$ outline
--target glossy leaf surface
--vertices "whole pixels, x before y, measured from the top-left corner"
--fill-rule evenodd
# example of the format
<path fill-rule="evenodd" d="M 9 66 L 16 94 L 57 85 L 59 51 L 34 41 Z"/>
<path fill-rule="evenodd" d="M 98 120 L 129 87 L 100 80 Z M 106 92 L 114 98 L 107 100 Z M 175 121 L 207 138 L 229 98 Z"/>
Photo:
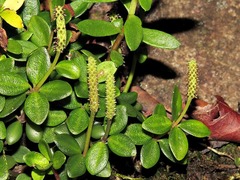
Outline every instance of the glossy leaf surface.
<path fill-rule="evenodd" d="M 75 178 L 83 175 L 84 173 L 85 175 L 86 170 L 85 159 L 82 154 L 77 154 L 75 155 L 74 155 L 68 158 L 66 165 L 67 175 L 71 178 Z"/>

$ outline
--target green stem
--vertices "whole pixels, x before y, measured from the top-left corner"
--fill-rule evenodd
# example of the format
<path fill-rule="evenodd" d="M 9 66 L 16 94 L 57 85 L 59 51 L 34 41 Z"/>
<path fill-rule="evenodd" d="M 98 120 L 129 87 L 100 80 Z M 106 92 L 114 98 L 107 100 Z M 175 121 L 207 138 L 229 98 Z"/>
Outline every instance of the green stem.
<path fill-rule="evenodd" d="M 137 55 L 134 54 L 133 61 L 132 59 L 132 64 L 129 76 L 127 80 L 127 82 L 124 88 L 123 92 L 128 92 L 130 88 L 133 78 L 135 73 L 137 61 Z"/>
<path fill-rule="evenodd" d="M 106 142 L 110 131 L 112 120 L 113 119 L 108 119 L 107 121 L 107 125 L 105 133 L 103 137 L 102 138 L 103 141 Z"/>
<path fill-rule="evenodd" d="M 188 98 L 185 106 L 183 110 L 177 120 L 173 123 L 172 128 L 173 128 L 178 125 L 183 118 L 187 111 L 189 107 L 192 100 L 192 98 Z"/>
<path fill-rule="evenodd" d="M 86 135 L 86 139 L 84 147 L 83 156 L 85 157 L 89 148 L 91 135 L 94 121 L 95 116 L 95 112 L 91 112 L 90 116 L 89 123 Z"/>
<path fill-rule="evenodd" d="M 35 91 L 38 91 L 50 75 L 55 68 L 56 65 L 59 59 L 61 53 L 58 51 L 57 51 L 53 62 L 50 67 L 46 74 L 44 76 L 35 87 L 35 89 L 34 87 Z"/>
<path fill-rule="evenodd" d="M 132 0 L 130 6 L 129 10 L 129 14 L 133 15 L 134 14 L 135 14 L 138 1 L 139 0 Z"/>

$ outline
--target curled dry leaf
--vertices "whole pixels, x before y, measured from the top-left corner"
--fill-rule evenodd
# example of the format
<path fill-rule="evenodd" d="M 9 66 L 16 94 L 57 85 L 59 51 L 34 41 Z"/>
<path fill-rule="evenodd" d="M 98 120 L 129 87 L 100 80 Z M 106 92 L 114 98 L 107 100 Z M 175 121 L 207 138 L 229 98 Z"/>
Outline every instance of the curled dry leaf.
<path fill-rule="evenodd" d="M 3 28 L 0 28 L 0 46 L 5 52 L 7 50 L 8 38 L 6 32 Z"/>
<path fill-rule="evenodd" d="M 211 130 L 211 134 L 209 138 L 213 140 L 225 141 L 234 142 L 240 142 L 240 114 L 232 109 L 224 100 L 221 96 L 216 96 L 216 100 L 217 99 L 215 104 L 209 104 L 201 100 L 197 100 L 196 103 L 196 109 L 192 112 L 192 117 L 199 120 L 205 124 Z"/>

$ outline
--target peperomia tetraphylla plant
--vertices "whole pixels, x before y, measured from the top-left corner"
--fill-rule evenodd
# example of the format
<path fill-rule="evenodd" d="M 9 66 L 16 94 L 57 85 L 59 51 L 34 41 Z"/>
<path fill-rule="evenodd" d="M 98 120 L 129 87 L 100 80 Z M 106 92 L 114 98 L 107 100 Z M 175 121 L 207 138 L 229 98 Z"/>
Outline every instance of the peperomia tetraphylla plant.
<path fill-rule="evenodd" d="M 32 0 L 26 0 L 19 12 L 23 20 L 24 28 L 14 29 L 6 24 L 2 26 L 8 34 L 7 48 L 2 47 L 0 63 L 0 179 L 6 179 L 10 176 L 17 179 L 48 179 L 53 177 L 57 179 L 82 178 L 86 176 L 96 176 L 100 177 L 121 176 L 111 167 L 116 163 L 109 158 L 114 154 L 121 157 L 140 157 L 141 166 L 147 169 L 156 165 L 159 161 L 161 152 L 171 161 L 182 164 L 187 163 L 188 142 L 186 134 L 201 138 L 209 136 L 210 132 L 206 126 L 197 120 L 182 120 L 191 101 L 195 97 L 197 82 L 197 67 L 195 59 L 189 62 L 189 81 L 188 100 L 182 111 L 182 97 L 176 86 L 173 95 L 171 120 L 162 104 L 157 105 L 152 115 L 146 118 L 141 112 L 141 105 L 137 103 L 137 93 L 129 92 L 137 63 L 143 63 L 148 57 L 140 50 L 142 43 L 159 48 L 174 49 L 181 44 L 171 35 L 155 29 L 150 29 L 142 27 L 142 21 L 137 15 L 138 10 L 148 11 L 151 7 L 152 0 L 84 0 L 67 1 L 61 0 L 46 1 Z M 128 15 L 125 20 L 119 15 L 110 15 L 109 21 L 86 18 L 89 9 L 95 3 L 105 3 L 105 2 L 123 5 Z M 133 57 L 132 64 L 126 83 L 121 84 L 121 72 L 124 62 L 123 58 Z M 124 39 L 130 52 L 127 57 L 122 56 L 120 45 Z M 106 48 L 91 42 L 94 38 L 96 42 L 104 37 L 104 41 L 112 44 Z"/>

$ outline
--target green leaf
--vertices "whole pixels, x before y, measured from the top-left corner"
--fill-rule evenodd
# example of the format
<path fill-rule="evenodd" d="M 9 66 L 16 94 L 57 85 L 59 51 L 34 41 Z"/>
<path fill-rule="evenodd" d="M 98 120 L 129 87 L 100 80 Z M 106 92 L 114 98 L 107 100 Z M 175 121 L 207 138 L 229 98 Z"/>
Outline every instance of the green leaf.
<path fill-rule="evenodd" d="M 154 110 L 153 114 L 157 114 L 161 116 L 167 116 L 166 110 L 164 106 L 165 105 L 159 104 L 157 104 Z"/>
<path fill-rule="evenodd" d="M 97 68 L 98 76 L 98 82 L 104 82 L 109 74 L 114 74 L 116 72 L 117 68 L 116 68 L 114 63 L 110 61 L 103 61 L 105 62 L 100 62 L 102 63 L 98 64 Z"/>
<path fill-rule="evenodd" d="M 16 28 L 23 28 L 23 25 L 21 17 L 18 15 L 17 15 L 16 11 L 8 9 L 5 9 L 1 12 L 0 13 L 1 18 L 5 20 L 7 23 Z"/>
<path fill-rule="evenodd" d="M 70 109 L 70 110 L 78 108 L 82 106 L 82 105 L 79 100 L 76 96 L 74 92 L 70 95 L 72 96 L 67 97 L 66 100 L 63 100 L 63 107 L 66 109 Z"/>
<path fill-rule="evenodd" d="M 143 36 L 142 23 L 141 19 L 140 18 L 134 15 L 129 15 L 128 18 L 125 23 L 124 28 L 124 33 L 127 45 L 131 51 L 135 51 L 139 46 L 142 41 Z"/>
<path fill-rule="evenodd" d="M 113 122 L 111 126 L 110 132 L 109 134 L 111 135 L 120 133 L 127 125 L 128 119 L 127 111 L 125 106 L 121 105 L 117 105 L 116 108 L 116 114 L 114 118 L 113 117 Z"/>
<path fill-rule="evenodd" d="M 118 0 L 83 0 L 83 2 L 87 2 L 96 3 L 109 2 L 114 2 Z"/>
<path fill-rule="evenodd" d="M 30 86 L 22 76 L 18 74 L 10 72 L 0 72 L 0 94 L 8 96 L 13 96 L 21 94 L 27 91 L 30 87 Z"/>
<path fill-rule="evenodd" d="M 182 97 L 180 92 L 177 86 L 174 87 L 174 88 L 172 100 L 172 120 L 176 120 L 180 114 L 182 110 Z"/>
<path fill-rule="evenodd" d="M 1 154 L 4 146 L 3 140 L 0 140 L 0 152 Z"/>
<path fill-rule="evenodd" d="M 177 162 L 177 161 L 172 152 L 169 145 L 169 140 L 166 138 L 162 139 L 160 139 L 159 142 L 160 148 L 163 153 L 167 158 L 173 162 Z"/>
<path fill-rule="evenodd" d="M 165 134 L 171 129 L 172 123 L 170 119 L 167 118 L 169 117 L 159 115 L 157 114 L 153 114 L 153 115 L 149 117 L 144 121 L 142 125 L 143 129 L 145 129 L 145 130 L 154 134 L 160 135 L 164 135 Z"/>
<path fill-rule="evenodd" d="M 175 127 L 170 131 L 169 138 L 169 145 L 172 152 L 175 158 L 179 161 L 183 159 L 186 155 L 188 151 L 188 142 L 187 138 L 185 134 L 180 128 L 176 127 Z"/>
<path fill-rule="evenodd" d="M 50 59 L 50 57 L 46 49 L 47 48 L 40 47 L 31 54 L 28 59 L 26 67 L 27 76 L 34 86 L 42 79 L 47 72 L 51 64 Z"/>
<path fill-rule="evenodd" d="M 23 156 L 31 151 L 26 147 L 24 146 L 20 146 L 17 150 L 12 156 L 17 163 L 24 163 Z"/>
<path fill-rule="evenodd" d="M 32 42 L 38 46 L 48 46 L 50 39 L 50 35 L 51 33 L 50 28 L 46 21 L 42 18 L 38 16 L 32 16 L 29 22 L 28 26 L 28 30 L 34 34 L 30 38 Z"/>
<path fill-rule="evenodd" d="M 53 168 L 57 170 L 58 169 L 60 169 L 65 162 L 66 160 L 66 156 L 60 151 L 56 151 L 53 156 L 53 161 L 52 159 L 53 163 Z M 80 170 L 80 169 L 81 168 L 77 169 Z M 72 157 L 74 157 L 73 155 Z M 73 167 L 75 167 L 74 165 Z"/>
<path fill-rule="evenodd" d="M 39 126 L 33 123 L 29 122 L 30 123 L 26 123 L 26 130 L 25 128 L 26 135 L 29 140 L 34 143 L 40 143 L 38 142 L 42 139 L 43 135 L 43 129 Z"/>
<path fill-rule="evenodd" d="M 193 136 L 200 138 L 206 137 L 210 135 L 211 133 L 207 126 L 201 122 L 197 120 L 191 119 L 189 119 L 189 120 L 181 122 L 181 123 L 177 126 L 187 133 Z"/>
<path fill-rule="evenodd" d="M 72 8 L 74 12 L 74 17 L 78 17 L 82 15 L 85 11 L 89 9 L 92 4 L 91 3 L 87 3 L 81 0 L 74 0 L 76 1 L 72 1 L 70 4 L 70 5 Z"/>
<path fill-rule="evenodd" d="M 140 155 L 140 159 L 141 163 L 144 168 L 148 169 L 154 166 L 159 161 L 160 155 L 160 149 L 158 144 L 156 140 L 152 139 L 150 140 L 144 144 L 143 145 L 141 149 Z"/>
<path fill-rule="evenodd" d="M 42 124 L 46 119 L 49 111 L 49 106 L 50 106 L 48 101 L 46 97 L 41 94 L 37 92 L 32 92 L 27 98 L 24 105 L 24 110 L 28 118 L 34 123 L 38 125 Z"/>
<path fill-rule="evenodd" d="M 105 134 L 104 127 L 100 124 L 96 124 L 98 123 L 94 124 L 92 130 L 91 137 L 95 139 L 100 139 Z"/>
<path fill-rule="evenodd" d="M 12 145 L 19 141 L 22 136 L 23 130 L 22 123 L 21 125 L 20 121 L 17 120 L 15 121 L 8 126 L 6 130 L 6 142 L 8 145 Z"/>
<path fill-rule="evenodd" d="M 6 157 L 7 156 L 4 155 L 0 156 L 0 179 L 5 180 L 7 180 L 9 175 L 8 171 L 8 167 Z"/>
<path fill-rule="evenodd" d="M 38 47 L 33 43 L 29 41 L 25 40 L 17 40 L 17 41 L 21 46 L 23 52 L 22 52 L 21 56 L 15 58 L 16 61 L 26 61 L 29 56 L 33 51 L 37 50 Z"/>
<path fill-rule="evenodd" d="M 75 135 L 79 134 L 83 131 L 88 127 L 89 117 L 86 111 L 82 108 L 80 108 L 73 110 L 69 115 L 69 116 L 66 121 L 67 126 L 70 132 Z"/>
<path fill-rule="evenodd" d="M 40 4 L 39 0 L 25 0 L 24 3 L 24 7 L 22 13 L 23 21 L 25 25 L 29 25 L 28 24 L 32 16 L 37 15 L 40 11 Z"/>
<path fill-rule="evenodd" d="M 5 99 L 5 105 L 3 109 L 0 113 L 0 118 L 6 117 L 7 116 L 13 112 L 20 107 L 25 100 L 26 96 L 25 92 L 24 94 L 21 94 L 17 96 L 7 97 L 9 98 Z"/>
<path fill-rule="evenodd" d="M 26 154 L 25 154 L 23 158 L 27 166 L 33 167 L 37 168 L 37 169 L 42 171 L 47 170 L 50 166 L 51 164 L 49 162 L 41 153 L 32 151 L 30 152 Z"/>
<path fill-rule="evenodd" d="M 112 170 L 109 162 L 108 162 L 104 169 L 97 174 L 96 175 L 96 176 L 106 178 L 111 176 L 112 172 Z"/>
<path fill-rule="evenodd" d="M 152 0 L 139 0 L 140 7 L 141 6 L 144 10 L 145 11 L 149 11 L 151 7 L 152 3 Z"/>
<path fill-rule="evenodd" d="M 56 70 L 58 73 L 60 75 L 66 78 L 71 79 L 78 79 L 80 76 L 80 69 L 77 64 L 73 61 L 65 60 L 61 61 L 56 65 Z"/>
<path fill-rule="evenodd" d="M 133 142 L 127 135 L 121 134 L 115 134 L 117 135 L 113 135 L 108 138 L 108 145 L 111 151 L 119 156 L 124 157 L 132 157 L 136 155 L 136 152 L 137 154 L 136 148 Z"/>
<path fill-rule="evenodd" d="M 14 54 L 21 54 L 23 51 L 22 47 L 18 42 L 18 41 L 11 39 L 9 39 L 8 42 L 7 48 L 8 52 L 10 52 Z"/>
<path fill-rule="evenodd" d="M 132 124 L 128 126 L 126 131 L 125 134 L 126 135 L 133 141 L 135 145 L 142 145 L 149 141 L 151 138 L 152 137 L 145 133 L 143 129 L 142 130 L 142 125 L 138 123 L 133 123 L 135 124 Z"/>
<path fill-rule="evenodd" d="M 5 96 L 1 96 L 0 94 L 0 113 L 4 108 L 6 100 Z"/>
<path fill-rule="evenodd" d="M 54 141 L 58 148 L 66 155 L 71 156 L 76 154 L 81 153 L 81 150 L 77 142 L 73 137 L 68 134 L 56 134 Z"/>
<path fill-rule="evenodd" d="M 127 92 L 129 93 L 124 92 L 120 94 L 121 95 L 117 97 L 117 99 L 120 104 L 123 103 L 133 104 L 134 103 L 137 101 L 138 94 L 135 92 Z"/>
<path fill-rule="evenodd" d="M 85 174 L 86 170 L 85 161 L 85 159 L 82 154 L 77 154 L 75 155 L 74 155 L 68 158 L 66 165 L 67 175 L 71 178 L 76 178 L 81 176 Z"/>
<path fill-rule="evenodd" d="M 45 127 L 44 129 L 43 138 L 42 139 L 48 143 L 53 143 L 55 138 L 55 134 L 56 136 L 55 131 L 55 127 Z"/>
<path fill-rule="evenodd" d="M 153 29 L 143 28 L 143 42 L 154 47 L 168 49 L 174 49 L 179 47 L 180 45 L 179 41 L 178 41 L 171 35 L 161 31 Z"/>
<path fill-rule="evenodd" d="M 44 180 L 46 172 L 44 171 L 39 170 L 37 169 L 33 169 L 31 172 L 31 176 L 33 180 Z"/>
<path fill-rule="evenodd" d="M 31 178 L 27 175 L 24 173 L 19 174 L 16 178 L 16 180 L 31 180 Z"/>
<path fill-rule="evenodd" d="M 44 84 L 40 89 L 40 93 L 44 95 L 50 102 L 63 99 L 71 95 L 72 91 L 71 85 L 67 82 L 62 80 L 53 80 L 55 81 L 50 81 Z"/>
<path fill-rule="evenodd" d="M 122 54 L 115 50 L 112 50 L 110 53 L 110 57 L 112 61 L 113 63 L 114 61 L 115 66 L 118 67 L 122 65 L 123 65 L 124 61 L 124 59 L 122 55 Z"/>
<path fill-rule="evenodd" d="M 75 62 L 81 70 L 80 73 L 79 81 L 83 82 L 87 82 L 87 64 L 86 59 L 84 55 L 77 51 L 73 51 L 71 54 L 71 61 Z"/>
<path fill-rule="evenodd" d="M 76 94 L 77 97 L 82 98 L 88 98 L 89 96 L 88 87 L 88 83 L 86 82 L 77 82 L 74 86 L 74 90 Z"/>
<path fill-rule="evenodd" d="M 6 58 L 1 60 L 0 61 L 0 72 L 8 71 L 12 71 L 14 67 L 15 62 L 14 61 L 12 58 Z"/>
<path fill-rule="evenodd" d="M 91 175 L 95 175 L 102 171 L 106 166 L 108 161 L 109 155 L 108 149 L 105 143 L 101 142 L 97 142 L 88 150 L 85 161 L 86 165 L 86 167 L 88 171 Z"/>
<path fill-rule="evenodd" d="M 46 141 L 42 140 L 40 140 L 38 144 L 38 148 L 41 154 L 44 155 L 45 159 L 46 157 L 48 161 L 49 159 L 49 161 L 53 159 L 52 151 L 51 151 L 49 146 Z"/>
<path fill-rule="evenodd" d="M 7 135 L 6 131 L 6 127 L 3 121 L 0 121 L 0 139 L 5 139 L 6 137 L 6 133 Z"/>
<path fill-rule="evenodd" d="M 12 156 L 8 155 L 2 155 L 1 157 L 0 155 L 0 159 L 3 159 L 1 160 L 0 161 L 1 162 L 3 162 L 5 159 L 7 164 L 7 169 L 12 169 L 16 163 L 16 162 Z"/>
<path fill-rule="evenodd" d="M 88 35 L 95 37 L 102 37 L 114 35 L 120 33 L 120 29 L 115 26 L 110 22 L 105 21 L 101 20 L 86 19 L 88 20 L 84 20 L 78 23 L 77 26 L 80 32 L 81 32 Z"/>
<path fill-rule="evenodd" d="M 45 125 L 48 126 L 56 126 L 60 124 L 65 121 L 65 120 L 67 117 L 66 113 L 62 110 L 52 110 L 54 111 L 49 111 L 49 113 L 46 122 L 45 120 Z"/>

